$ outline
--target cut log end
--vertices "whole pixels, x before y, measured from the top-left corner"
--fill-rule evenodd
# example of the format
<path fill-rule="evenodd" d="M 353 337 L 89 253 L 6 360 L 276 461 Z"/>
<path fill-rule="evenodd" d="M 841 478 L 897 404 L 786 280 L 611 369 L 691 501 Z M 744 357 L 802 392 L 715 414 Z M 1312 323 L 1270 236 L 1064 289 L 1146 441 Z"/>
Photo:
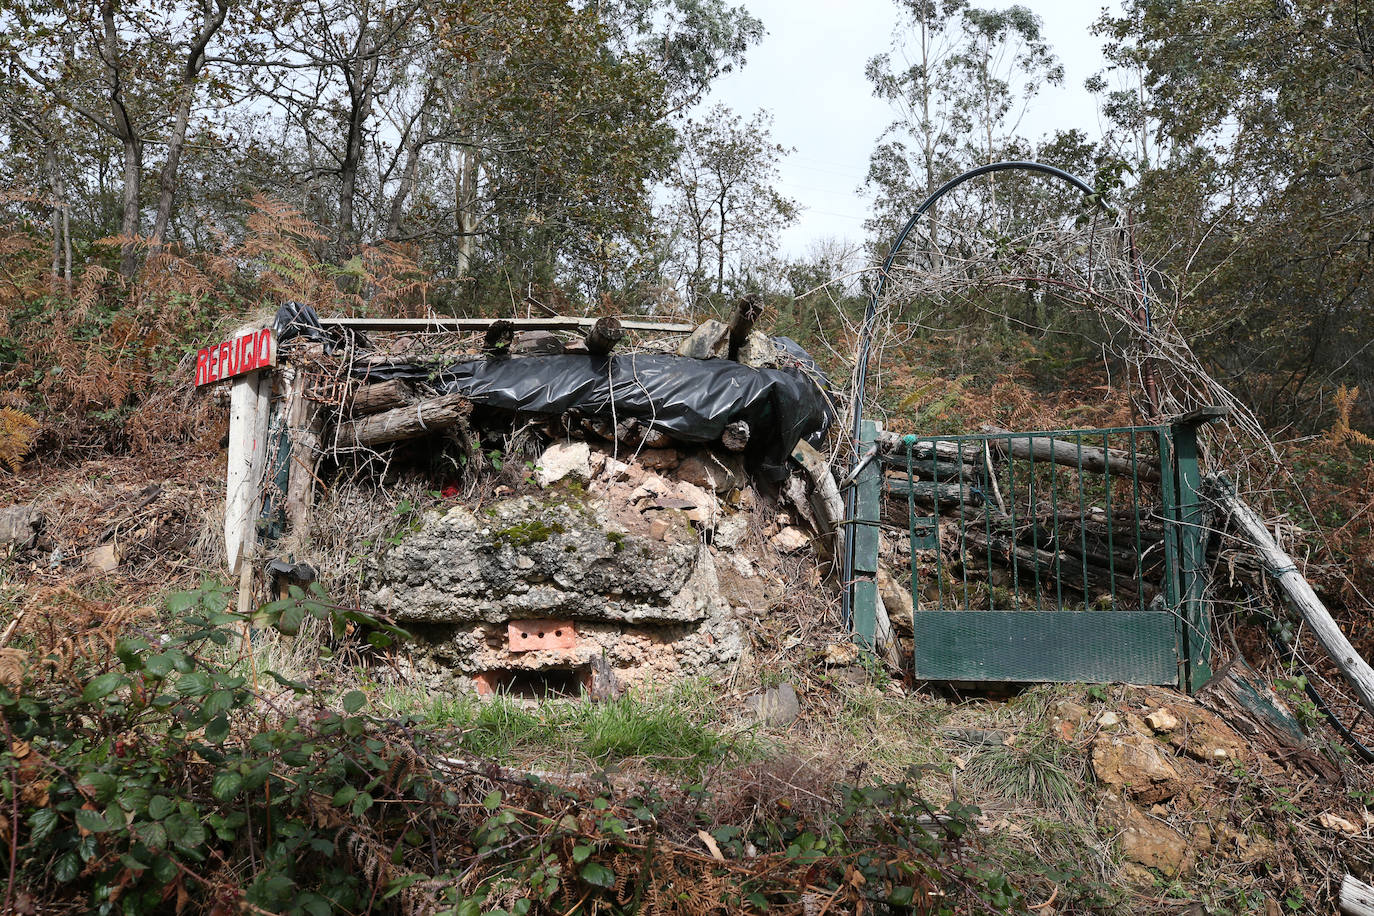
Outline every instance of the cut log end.
<path fill-rule="evenodd" d="M 585 337 L 585 342 L 588 352 L 594 355 L 607 355 L 625 338 L 626 333 L 618 320 L 611 317 L 603 317 L 598 320 Z"/>
<path fill-rule="evenodd" d="M 749 425 L 746 421 L 741 420 L 732 422 L 725 427 L 721 437 L 721 443 L 727 449 L 733 452 L 741 452 L 747 447 L 751 432 Z"/>

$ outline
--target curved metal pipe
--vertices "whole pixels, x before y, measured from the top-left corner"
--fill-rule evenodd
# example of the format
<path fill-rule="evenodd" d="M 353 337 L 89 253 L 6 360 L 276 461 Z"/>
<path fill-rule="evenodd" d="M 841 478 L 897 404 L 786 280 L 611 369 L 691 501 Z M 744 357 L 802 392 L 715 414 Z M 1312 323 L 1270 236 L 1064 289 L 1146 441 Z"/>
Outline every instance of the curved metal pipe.
<path fill-rule="evenodd" d="M 926 198 L 898 234 L 883 264 L 867 308 L 861 328 L 851 407 L 853 421 L 852 442 L 857 444 L 861 432 L 863 403 L 873 327 L 879 300 L 892 266 L 901 247 L 922 216 L 944 195 L 968 180 L 998 171 L 1017 170 L 1037 172 L 1064 180 L 1088 195 L 1095 193 L 1092 186 L 1068 172 L 1053 166 L 1031 161 L 1001 161 L 976 167 L 946 182 Z M 844 624 L 849 627 L 851 616 L 851 595 L 854 557 L 852 527 L 846 541 L 843 575 L 844 582 L 842 615 Z M 846 519 L 854 518 L 856 497 L 854 487 L 846 490 Z"/>

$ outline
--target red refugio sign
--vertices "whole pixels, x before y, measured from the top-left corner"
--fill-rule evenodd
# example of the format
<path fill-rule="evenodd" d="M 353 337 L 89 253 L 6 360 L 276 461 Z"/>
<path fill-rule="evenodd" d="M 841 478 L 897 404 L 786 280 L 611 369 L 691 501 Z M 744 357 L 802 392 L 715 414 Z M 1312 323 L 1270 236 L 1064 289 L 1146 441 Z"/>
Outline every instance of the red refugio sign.
<path fill-rule="evenodd" d="M 264 328 L 199 350 L 197 354 L 195 384 L 201 386 L 276 364 L 276 345 L 275 336 L 271 328 Z"/>

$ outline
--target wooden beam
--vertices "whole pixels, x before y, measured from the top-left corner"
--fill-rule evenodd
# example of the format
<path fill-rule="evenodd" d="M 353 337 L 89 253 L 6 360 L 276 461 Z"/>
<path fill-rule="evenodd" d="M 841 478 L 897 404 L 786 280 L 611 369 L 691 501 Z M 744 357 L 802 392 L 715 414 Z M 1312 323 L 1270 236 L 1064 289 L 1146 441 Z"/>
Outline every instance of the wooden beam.
<path fill-rule="evenodd" d="M 428 318 L 357 318 L 343 317 L 321 318 L 321 326 L 372 332 L 484 332 L 497 321 L 507 321 L 516 330 L 576 331 L 592 328 L 599 319 L 568 317 L 530 318 L 457 318 L 436 316 Z M 623 319 L 618 322 L 623 329 L 630 331 L 689 334 L 695 329 L 695 325 L 641 320 Z"/>

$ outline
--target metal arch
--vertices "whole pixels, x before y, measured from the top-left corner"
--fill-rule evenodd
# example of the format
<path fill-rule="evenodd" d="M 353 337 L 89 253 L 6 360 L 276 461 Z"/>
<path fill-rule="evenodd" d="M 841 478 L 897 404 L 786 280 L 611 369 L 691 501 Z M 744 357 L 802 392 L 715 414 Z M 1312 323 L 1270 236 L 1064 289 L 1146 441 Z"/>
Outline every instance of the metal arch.
<path fill-rule="evenodd" d="M 1089 196 L 1096 192 L 1087 182 L 1062 169 L 1033 161 L 1010 160 L 986 164 L 970 170 L 946 182 L 924 200 L 898 234 L 883 264 L 866 310 L 861 329 L 851 407 L 853 422 L 851 433 L 854 444 L 860 440 L 863 403 L 874 321 L 879 300 L 897 254 L 911 232 L 922 217 L 941 197 L 968 180 L 999 171 L 1018 170 L 1037 172 L 1064 180 Z M 851 524 L 844 557 L 843 618 L 846 626 L 850 625 L 854 550 L 853 526 Z M 846 518 L 852 519 L 855 513 L 856 499 L 854 487 L 846 490 Z"/>

